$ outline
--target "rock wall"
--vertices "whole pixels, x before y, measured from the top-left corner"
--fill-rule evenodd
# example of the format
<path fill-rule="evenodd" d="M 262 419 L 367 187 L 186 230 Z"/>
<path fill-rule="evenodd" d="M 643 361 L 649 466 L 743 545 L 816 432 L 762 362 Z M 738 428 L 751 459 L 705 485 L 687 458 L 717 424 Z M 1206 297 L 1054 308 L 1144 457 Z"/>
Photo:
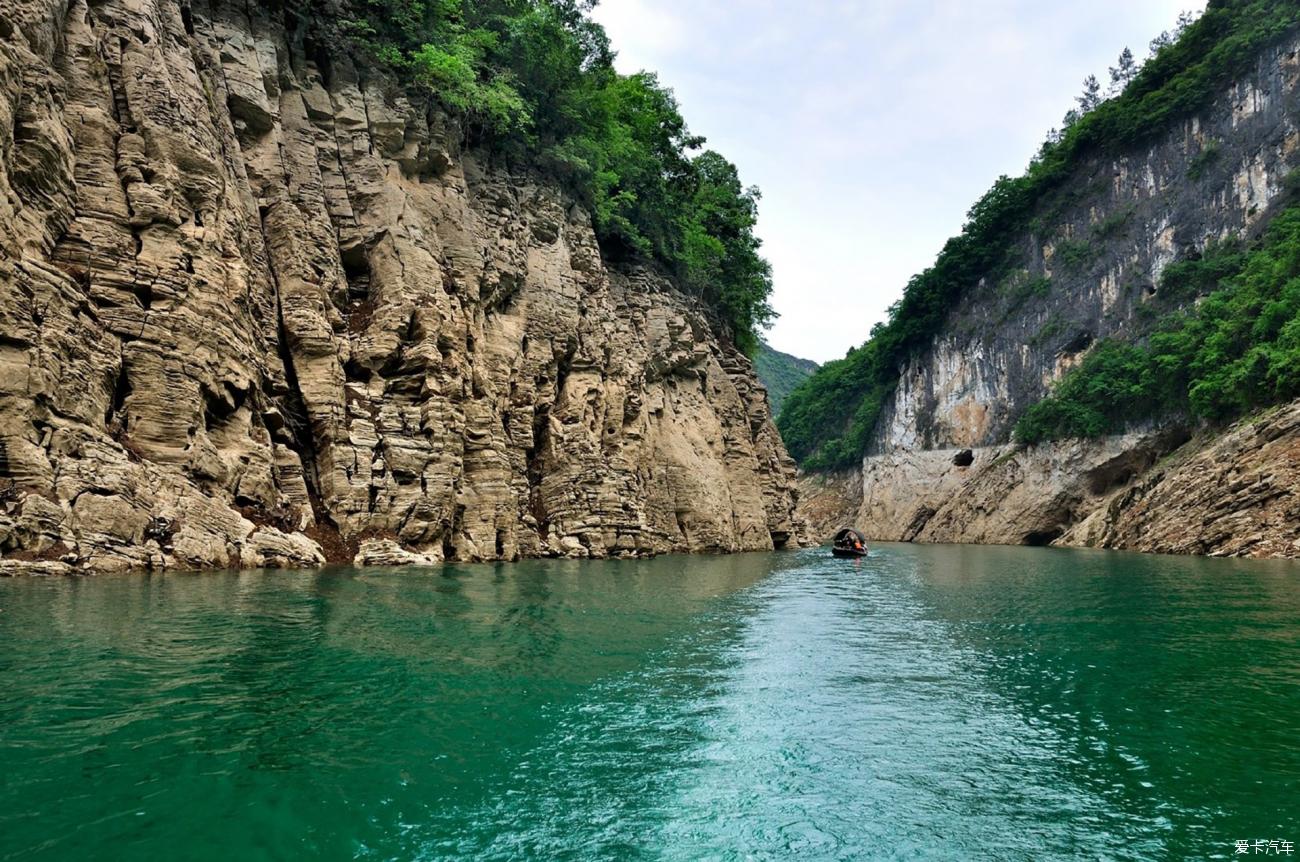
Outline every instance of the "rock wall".
<path fill-rule="evenodd" d="M 653 271 L 613 271 L 602 262 L 588 215 L 551 184 L 494 166 L 480 153 L 461 150 L 462 133 L 445 116 L 339 54 L 310 46 L 269 6 L 201 0 L 12 0 L 0 10 L 0 505 L 0 570 L 28 563 L 83 568 L 307 565 L 356 557 L 361 562 L 505 559 L 535 555 L 598 556 L 761 549 L 802 541 L 792 469 L 748 360 L 715 338 L 707 313 Z"/>
<path fill-rule="evenodd" d="M 1198 253 L 1214 240 L 1256 236 L 1293 191 L 1300 161 L 1300 34 L 1261 54 L 1254 72 L 1225 90 L 1213 105 L 1142 150 L 1083 164 L 1067 184 L 1038 205 L 1034 226 L 1017 243 L 1018 268 L 1000 282 L 972 285 L 931 347 L 902 369 L 893 402 L 886 406 L 859 475 L 862 490 L 846 497 L 858 527 L 877 539 L 955 542 L 1060 543 L 1181 552 L 1298 555 L 1300 520 L 1285 521 L 1268 514 L 1294 505 L 1296 485 L 1285 486 L 1283 461 L 1218 438 L 1196 437 L 1174 424 L 1096 441 L 1072 441 L 1023 449 L 1009 445 L 1015 421 L 1103 337 L 1140 338 L 1155 317 L 1173 307 L 1157 288 L 1169 263 Z M 1224 458 L 1213 474 L 1225 481 L 1220 486 L 1191 482 L 1192 475 L 1152 467 L 1176 449 L 1180 459 Z M 1263 510 L 1228 489 L 1261 471 L 1282 484 Z M 1287 428 L 1273 444 L 1272 453 L 1296 446 L 1300 433 Z M 1224 512 L 1239 514 L 1237 526 L 1220 535 Z M 804 491 L 813 500 L 826 489 L 810 477 Z"/>
<path fill-rule="evenodd" d="M 1151 318 L 1169 307 L 1157 291 L 1161 275 L 1170 262 L 1200 253 L 1212 241 L 1257 235 L 1291 191 L 1287 179 L 1300 165 L 1300 33 L 1260 56 L 1254 73 L 1229 88 L 1205 112 L 1175 126 L 1148 147 L 1121 157 L 1089 160 L 1048 199 L 1039 202 L 1033 227 L 1017 242 L 1018 267 L 999 282 L 972 285 L 931 347 L 903 368 L 894 398 L 879 422 L 869 455 L 916 449 L 985 446 L 1006 442 L 1022 411 L 1042 398 L 1096 341 L 1109 336 L 1128 337 L 1147 331 Z"/>
<path fill-rule="evenodd" d="M 828 535 L 838 523 L 855 522 L 874 539 L 893 541 L 1087 546 L 1164 553 L 1267 557 L 1300 557 L 1300 401 L 1237 424 L 1224 432 L 1193 437 L 1178 429 L 1138 432 L 1097 440 L 1056 442 L 1028 448 L 1011 445 L 901 453 L 867 459 L 863 474 L 847 479 L 803 478 L 804 505 L 817 535 Z M 826 500 L 851 500 L 848 510 L 835 510 Z"/>

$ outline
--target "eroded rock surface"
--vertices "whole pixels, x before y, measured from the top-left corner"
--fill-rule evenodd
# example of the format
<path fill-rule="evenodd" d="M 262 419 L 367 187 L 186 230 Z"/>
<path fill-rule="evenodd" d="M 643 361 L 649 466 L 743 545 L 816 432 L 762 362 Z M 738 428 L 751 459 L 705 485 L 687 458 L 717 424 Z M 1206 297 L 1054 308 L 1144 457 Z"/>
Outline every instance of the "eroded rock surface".
<path fill-rule="evenodd" d="M 804 506 L 816 536 L 826 538 L 837 524 L 854 523 L 871 539 L 889 541 L 1084 546 L 1161 553 L 1300 558 L 1300 401 L 1240 423 L 1222 433 L 1191 436 L 1177 428 L 1084 441 L 1064 441 L 1028 447 L 1010 445 L 975 448 L 969 466 L 954 462 L 963 450 L 933 450 L 867 458 L 862 472 L 837 477 L 833 483 L 815 475 L 801 478 Z M 836 502 L 850 501 L 847 507 L 835 509 Z"/>
<path fill-rule="evenodd" d="M 85 568 L 316 565 L 328 559 L 390 562 L 764 549 L 801 541 L 793 473 L 748 360 L 717 339 L 705 312 L 656 272 L 614 272 L 602 262 L 588 215 L 552 184 L 503 170 L 459 148 L 460 130 L 387 80 L 367 77 L 343 55 L 308 57 L 276 16 L 255 4 L 175 3 L 158 0 L 17 0 L 0 9 L 0 142 L 0 229 L 0 549 L 9 568 L 26 561 Z"/>
<path fill-rule="evenodd" d="M 1140 478 L 1113 492 L 1088 516 L 1060 538 L 1062 543 L 1166 553 L 1300 558 L 1300 402 L 1239 424 L 1221 436 L 1187 445 Z"/>

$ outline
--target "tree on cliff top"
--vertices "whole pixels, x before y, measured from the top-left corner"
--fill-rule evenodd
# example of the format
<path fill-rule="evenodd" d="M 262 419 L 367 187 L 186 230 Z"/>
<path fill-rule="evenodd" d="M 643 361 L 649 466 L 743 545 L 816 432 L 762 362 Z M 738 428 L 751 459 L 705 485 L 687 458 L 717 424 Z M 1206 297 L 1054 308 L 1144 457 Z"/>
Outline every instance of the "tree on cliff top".
<path fill-rule="evenodd" d="M 1139 67 L 1131 50 L 1126 46 L 1119 56 L 1116 66 L 1109 67 L 1110 86 L 1107 96 L 1112 97 L 1118 95 L 1136 77 Z"/>
<path fill-rule="evenodd" d="M 461 117 L 472 141 L 505 158 L 542 168 L 565 182 L 591 213 L 602 251 L 614 261 L 652 261 L 662 266 L 714 310 L 734 343 L 752 355 L 759 331 L 776 317 L 769 303 L 771 276 L 754 231 L 759 193 L 741 183 L 736 168 L 719 154 L 701 150 L 705 139 L 691 134 L 673 95 L 652 73 L 618 74 L 607 34 L 589 15 L 595 0 L 300 0 L 297 10 L 304 20 L 387 65 L 401 79 L 426 87 L 449 112 Z"/>
<path fill-rule="evenodd" d="M 1094 110 L 1100 105 L 1102 100 L 1100 84 L 1096 76 L 1090 74 L 1084 80 L 1084 91 L 1076 100 L 1080 111 L 1085 114 Z"/>

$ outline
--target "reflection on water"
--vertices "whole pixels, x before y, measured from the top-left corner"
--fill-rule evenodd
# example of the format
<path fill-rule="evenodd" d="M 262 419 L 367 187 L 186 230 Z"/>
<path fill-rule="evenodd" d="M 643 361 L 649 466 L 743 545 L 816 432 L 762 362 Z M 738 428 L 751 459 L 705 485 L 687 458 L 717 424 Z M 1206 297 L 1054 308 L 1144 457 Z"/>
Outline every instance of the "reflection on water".
<path fill-rule="evenodd" d="M 259 572 L 0 581 L 0 859 L 565 858 L 1229 858 L 1236 838 L 1300 839 L 1294 801 L 1300 798 L 1300 569 L 1293 565 L 1030 549 L 882 546 L 866 561 L 834 561 L 819 551 L 609 563 L 544 562 L 407 571 Z"/>

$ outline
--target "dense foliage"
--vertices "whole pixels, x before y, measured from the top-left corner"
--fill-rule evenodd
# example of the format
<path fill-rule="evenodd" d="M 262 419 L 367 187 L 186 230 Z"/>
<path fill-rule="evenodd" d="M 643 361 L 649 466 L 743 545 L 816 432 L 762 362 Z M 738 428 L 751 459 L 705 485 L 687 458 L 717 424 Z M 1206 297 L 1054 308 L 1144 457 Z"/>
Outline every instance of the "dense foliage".
<path fill-rule="evenodd" d="M 933 266 L 911 279 L 886 321 L 874 327 L 867 342 L 840 360 L 828 363 L 789 397 L 778 423 L 790 452 L 810 470 L 852 466 L 864 452 L 882 409 L 893 393 L 902 365 L 928 347 L 965 291 L 984 284 L 994 288 L 1015 264 L 1013 244 L 1027 232 L 1040 226 L 1033 217 L 1070 178 L 1083 159 L 1097 154 L 1116 153 L 1151 140 L 1168 128 L 1170 123 L 1203 108 L 1225 86 L 1254 63 L 1260 51 L 1300 23 L 1300 7 L 1292 0 L 1214 0 L 1196 22 L 1188 22 L 1177 39 L 1155 44 L 1156 53 L 1137 71 L 1124 71 L 1119 80 L 1128 82 L 1118 96 L 1102 101 L 1093 80 L 1079 103 L 1086 113 L 1070 112 L 1065 130 L 1052 135 L 1021 178 L 1002 177 L 970 211 L 963 232 L 947 242 Z"/>
<path fill-rule="evenodd" d="M 757 332 L 775 316 L 768 303 L 772 280 L 755 235 L 758 191 L 742 184 L 734 166 L 716 152 L 699 151 L 705 140 L 690 133 L 672 95 L 652 74 L 619 75 L 612 66 L 613 55 L 605 32 L 588 16 L 595 0 L 297 0 L 301 20 L 330 29 L 320 37 L 341 38 L 411 80 L 426 85 L 445 107 L 462 119 L 468 134 L 497 154 L 543 167 L 565 182 L 590 210 L 604 252 L 614 259 L 658 262 L 715 309 L 738 345 L 750 352 L 757 345 Z"/>
<path fill-rule="evenodd" d="M 1068 374 L 1049 397 L 1028 409 L 1016 427 L 1017 440 L 1028 443 L 1068 436 L 1093 436 L 1120 431 L 1127 423 L 1152 417 L 1181 414 L 1214 420 L 1234 418 L 1256 408 L 1300 396 L 1300 209 L 1297 205 L 1276 216 L 1259 248 L 1244 252 L 1229 244 L 1214 246 L 1199 259 L 1171 267 L 1162 278 L 1160 292 L 1177 291 L 1188 298 L 1213 289 L 1193 306 L 1165 318 L 1143 345 L 1125 344 L 1111 340 L 1100 343 L 1078 368 Z"/>
<path fill-rule="evenodd" d="M 773 416 L 779 416 L 784 401 L 791 391 L 795 388 L 818 368 L 817 362 L 801 358 L 776 350 L 765 342 L 760 342 L 754 361 L 756 375 L 767 390 L 768 398 Z"/>

